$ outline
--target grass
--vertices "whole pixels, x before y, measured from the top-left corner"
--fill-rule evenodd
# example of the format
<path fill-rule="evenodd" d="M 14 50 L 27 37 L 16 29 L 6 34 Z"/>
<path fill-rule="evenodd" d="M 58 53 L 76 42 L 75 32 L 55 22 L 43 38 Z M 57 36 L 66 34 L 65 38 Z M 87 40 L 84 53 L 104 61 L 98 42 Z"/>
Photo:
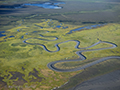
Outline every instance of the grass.
<path fill-rule="evenodd" d="M 46 85 L 48 81 L 52 81 L 51 85 L 48 86 L 52 86 L 49 88 L 53 88 L 55 84 L 54 84 L 56 80 L 56 83 L 59 79 L 59 77 L 58 77 L 54 80 L 49 76 L 47 77 L 45 77 L 43 72 L 41 71 L 45 69 L 46 72 L 47 73 L 46 69 L 47 70 L 49 70 L 48 75 L 52 72 L 53 74 L 55 73 L 55 76 L 59 75 L 58 74 L 46 68 L 47 63 L 48 63 L 53 60 L 56 60 L 50 57 L 55 57 L 54 53 L 49 53 L 45 51 L 44 51 L 42 47 L 37 45 L 30 45 L 22 43 L 22 41 L 27 38 L 34 37 L 41 38 L 43 38 L 38 35 L 39 36 L 34 36 L 37 34 L 32 34 L 33 31 L 36 30 L 33 23 L 33 25 L 30 27 L 20 26 L 13 28 L 9 30 L 7 30 L 6 34 L 7 36 L 13 34 L 13 33 L 17 34 L 15 35 L 16 37 L 12 39 L 8 38 L 7 37 L 6 42 L 1 42 L 0 44 L 1 48 L 1 52 L 0 54 L 1 56 L 0 61 L 4 61 L 0 63 L 4 63 L 1 67 L 1 77 L 4 77 L 4 79 L 3 81 L 7 83 L 8 87 L 10 85 L 14 86 L 14 82 L 17 80 L 19 82 L 21 81 L 16 79 L 20 77 L 19 76 L 14 79 L 10 79 L 12 76 L 12 74 L 8 72 L 19 72 L 25 75 L 24 77 L 23 75 L 23 80 L 26 80 L 28 84 L 27 85 L 34 83 L 38 84 L 37 88 L 38 86 L 40 89 L 39 84 L 41 87 L 41 84 L 37 82 L 29 82 L 30 78 L 32 78 L 33 77 L 29 77 L 29 73 L 33 71 L 33 68 L 36 68 L 40 73 L 40 77 L 44 77 L 46 79 L 41 83 L 46 83 Z M 57 33 L 51 33 L 53 35 L 49 35 L 50 33 L 45 33 L 46 35 L 44 36 L 57 36 L 61 32 L 61 29 L 58 29 Z M 60 42 L 58 41 L 57 41 L 49 43 L 45 41 L 38 40 L 38 42 L 36 38 L 36 41 L 36 42 L 45 43 L 50 47 L 52 46 L 50 45 L 56 42 Z M 48 24 L 44 22 L 43 23 L 39 23 L 39 25 L 46 24 L 45 27 L 45 29 L 42 29 L 43 31 L 46 30 L 50 31 L 54 29 L 51 28 L 50 30 L 46 25 Z M 60 77 L 64 79 L 65 80 L 61 80 L 58 84 L 55 85 L 62 85 L 60 84 L 66 82 L 66 78 L 63 78 L 63 76 Z M 34 43 L 34 41 L 35 39 L 34 39 L 29 42 Z M 23 35 L 25 35 L 24 37 L 24 39 L 20 38 Z M 10 75 L 10 77 L 5 77 L 5 75 Z M 61 56 L 64 54 L 60 53 L 62 54 L 60 57 L 60 58 L 64 58 Z M 20 32 L 16 31 L 19 29 L 20 29 Z M 26 35 L 25 34 L 25 33 L 29 33 L 30 34 Z M 1 38 L 1 40 L 4 40 L 4 38 Z M 61 24 L 57 22 L 58 23 L 54 22 L 57 24 Z M 55 48 L 53 47 L 52 47 L 51 50 Z M 25 70 L 22 69 L 23 66 Z M 48 39 L 52 39 L 54 38 L 50 38 Z M 37 30 L 40 31 L 40 29 Z M 60 36 L 58 36 L 58 37 L 62 37 Z M 56 55 L 58 53 L 57 51 Z M 63 75 L 65 74 L 60 74 Z M 69 75 L 68 73 L 67 76 Z M 63 41 L 62 39 L 61 41 Z M 59 60 L 59 56 L 58 58 Z M 54 30 L 55 32 L 55 29 Z M 13 69 L 14 68 L 16 69 Z M 3 72 L 5 73 L 2 73 Z M 12 82 L 9 82 L 10 81 Z"/>
<path fill-rule="evenodd" d="M 63 10 L 62 8 L 60 13 L 59 10 L 52 10 L 50 11 L 46 9 L 38 8 L 37 7 L 34 9 L 30 8 L 18 9 L 19 10 L 13 9 L 5 9 L 1 8 L 0 20 L 1 20 L 0 25 L 0 31 L 7 30 L 21 24 L 23 19 L 27 21 L 24 23 L 26 26 L 30 26 L 31 21 L 33 23 L 39 22 L 37 23 L 39 23 L 41 19 L 49 19 L 47 18 L 58 20 L 62 22 L 71 23 L 72 25 L 75 24 L 79 25 L 81 24 L 88 23 L 88 24 L 109 22 L 119 22 L 119 13 L 120 9 L 119 4 L 111 3 L 99 3 L 79 2 L 78 4 L 78 1 L 82 1 L 84 0 L 78 0 L 73 2 L 72 0 L 66 0 L 66 4 L 64 5 L 63 6 Z M 3 0 L 5 1 L 0 1 L 0 2 L 5 3 L 5 2 L 7 3 L 3 5 L 8 5 L 14 3 L 12 4 L 26 3 L 31 2 L 34 0 L 27 0 L 24 2 L 22 1 L 24 0 L 18 0 L 15 2 L 14 2 L 15 0 Z M 48 0 L 39 0 L 42 2 L 46 1 Z M 90 0 L 90 2 L 93 1 L 97 1 L 95 0 Z M 103 15 L 104 13 L 104 17 L 100 17 Z M 94 17 L 98 17 L 99 18 L 94 18 Z M 100 1 L 102 2 L 104 0 Z M 104 19 L 105 17 L 106 19 L 106 20 Z M 37 0 L 36 0 L 35 1 L 39 1 Z M 89 1 L 87 0 L 86 0 L 85 1 Z M 90 16 L 92 15 L 93 17 Z M 104 2 L 106 2 L 105 0 Z M 10 3 L 11 2 L 13 3 Z M 30 11 L 32 12 L 29 12 Z M 47 12 L 49 13 L 46 13 Z M 112 15 L 114 16 L 111 16 Z"/>
<path fill-rule="evenodd" d="M 107 41 L 115 43 L 118 47 L 113 49 L 96 51 L 86 52 L 82 53 L 88 58 L 85 62 L 81 63 L 77 62 L 70 63 L 66 63 L 58 64 L 68 68 L 73 68 L 87 63 L 92 61 L 93 55 L 95 59 L 99 58 L 114 55 L 120 55 L 120 46 L 119 48 L 120 42 L 119 43 L 120 34 L 119 36 L 120 30 L 120 24 L 115 23 L 111 23 L 106 25 L 102 27 L 96 28 L 89 30 L 85 30 L 74 32 L 71 34 L 64 34 L 66 33 L 73 29 L 84 26 L 82 24 L 81 26 L 75 25 L 71 25 L 62 23 L 62 26 L 68 26 L 68 28 L 66 29 L 59 28 L 55 28 L 56 25 L 60 25 L 61 23 L 55 20 L 50 21 L 50 19 L 46 20 L 44 19 L 40 20 L 40 23 L 35 23 L 27 24 L 28 27 L 24 24 L 21 25 L 8 30 L 5 33 L 7 36 L 1 37 L 0 40 L 4 40 L 5 37 L 13 35 L 16 37 L 12 38 L 8 38 L 7 37 L 6 42 L 1 42 L 0 45 L 0 64 L 1 62 L 0 69 L 0 76 L 4 78 L 2 81 L 4 81 L 7 85 L 8 86 L 18 86 L 14 84 L 17 80 L 19 86 L 21 82 L 21 80 L 26 81 L 21 86 L 25 88 L 28 86 L 33 86 L 39 89 L 45 90 L 49 90 L 55 87 L 61 86 L 63 84 L 69 80 L 69 78 L 82 71 L 70 72 L 56 72 L 51 70 L 47 68 L 47 64 L 50 62 L 60 60 L 71 59 L 78 58 L 78 56 L 74 53 L 79 50 L 74 48 L 76 44 L 76 42 L 70 41 L 72 42 L 63 43 L 59 45 L 60 47 L 60 51 L 52 53 L 46 52 L 41 45 L 31 45 L 23 43 L 22 41 L 28 38 L 32 38 L 26 41 L 28 42 L 33 43 L 45 44 L 49 50 L 55 50 L 57 49 L 53 46 L 57 43 L 69 40 L 78 40 L 82 43 L 80 43 L 80 47 L 86 47 L 91 45 L 94 43 L 98 42 L 97 38 L 98 38 L 103 41 Z M 35 38 L 39 38 L 52 40 L 54 39 L 53 37 L 47 38 L 39 36 L 40 33 L 44 36 L 55 36 L 59 38 L 58 40 L 54 41 L 45 41 L 37 39 L 33 39 Z M 109 45 L 105 44 L 100 44 L 90 49 L 92 49 L 104 47 L 109 47 Z M 53 27 L 49 26 L 48 22 L 53 22 Z M 36 81 L 36 78 L 44 78 L 40 81 Z M 38 25 L 43 27 L 43 29 L 40 28 L 34 25 Z M 13 80 L 14 75 L 10 72 L 14 72 L 16 76 Z M 21 73 L 22 77 L 21 77 L 16 73 Z M 37 33 L 33 33 L 33 31 L 38 31 Z M 20 37 L 24 35 L 24 39 Z M 116 67 L 115 69 L 119 66 L 114 66 Z M 105 72 L 104 69 L 102 73 Z M 20 30 L 19 32 L 16 30 Z M 113 63 L 112 61 L 109 63 Z M 104 65 L 104 62 L 103 64 L 100 65 Z M 28 35 L 25 34 L 28 33 Z M 48 31 L 50 32 L 45 32 Z M 85 80 L 87 79 L 82 79 Z"/>

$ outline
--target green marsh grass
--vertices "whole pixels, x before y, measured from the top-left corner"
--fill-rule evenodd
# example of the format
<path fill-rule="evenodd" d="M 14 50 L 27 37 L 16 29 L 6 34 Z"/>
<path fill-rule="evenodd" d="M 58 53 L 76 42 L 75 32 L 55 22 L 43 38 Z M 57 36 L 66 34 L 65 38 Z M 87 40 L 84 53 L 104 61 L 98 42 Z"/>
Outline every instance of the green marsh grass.
<path fill-rule="evenodd" d="M 45 44 L 49 50 L 55 51 L 56 49 L 54 45 L 57 43 L 62 42 L 69 40 L 79 40 L 80 42 L 80 46 L 78 47 L 84 48 L 82 47 L 87 47 L 99 41 L 99 40 L 111 42 L 117 44 L 115 45 L 119 46 L 113 49 L 95 51 L 87 52 L 82 53 L 87 57 L 87 60 L 84 62 L 76 64 L 76 62 L 73 62 L 70 67 L 70 63 L 66 63 L 66 69 L 67 68 L 74 68 L 95 60 L 99 58 L 109 56 L 120 55 L 120 41 L 119 43 L 120 34 L 119 36 L 120 30 L 120 25 L 116 23 L 111 23 L 106 25 L 102 27 L 96 28 L 89 30 L 83 30 L 75 32 L 66 35 L 65 33 L 68 33 L 70 30 L 75 29 L 82 26 L 73 25 L 65 24 L 61 24 L 69 27 L 66 29 L 58 28 L 54 29 L 48 25 L 47 25 L 50 21 L 49 19 L 45 22 L 43 18 L 43 22 L 37 23 L 31 23 L 33 24 L 29 26 L 31 27 L 25 27 L 27 26 L 23 25 L 7 30 L 6 35 L 9 36 L 15 34 L 15 37 L 6 39 L 6 42 L 1 42 L 0 45 L 0 62 L 2 63 L 0 66 L 0 76 L 4 78 L 3 81 L 9 86 L 13 86 L 16 84 L 13 82 L 17 81 L 19 85 L 21 80 L 25 81 L 22 86 L 26 86 L 25 85 L 29 86 L 33 85 L 37 88 L 44 90 L 49 90 L 55 87 L 61 86 L 63 84 L 68 81 L 70 77 L 74 76 L 74 75 L 83 71 L 84 70 L 72 72 L 57 72 L 50 70 L 47 66 L 47 64 L 53 61 L 69 59 L 76 59 L 79 57 L 74 53 L 79 50 L 74 48 L 76 44 L 76 42 L 72 41 L 65 43 L 59 44 L 60 48 L 60 51 L 56 52 L 50 53 L 44 50 L 42 46 L 38 45 L 31 45 L 23 43 L 22 41 L 28 38 L 32 38 L 26 41 L 32 43 L 36 43 Z M 58 40 L 54 41 L 46 41 L 35 39 L 33 38 L 39 38 L 53 40 L 54 38 L 52 37 L 48 38 L 44 37 L 40 37 L 39 34 L 41 34 L 44 36 L 55 36 L 59 38 Z M 110 45 L 105 44 L 101 44 L 89 49 L 101 48 L 106 47 L 110 47 Z M 16 74 L 16 79 L 12 79 L 13 77 L 11 72 L 21 73 L 23 75 L 22 78 Z M 60 23 L 59 22 L 54 20 L 55 25 L 60 25 Z M 36 81 L 36 78 L 45 78 L 40 81 Z M 43 29 L 40 28 L 35 26 L 35 24 L 41 26 L 43 26 Z M 38 31 L 38 33 L 33 33 L 33 31 Z M 3 36 L 2 38 L 1 36 L 0 40 L 4 40 Z M 24 35 L 24 39 L 20 37 Z M 35 73 L 35 71 L 40 72 L 36 74 Z M 17 29 L 20 29 L 20 32 L 17 31 Z M 34 72 L 32 75 L 31 76 L 31 72 Z M 65 63 L 60 64 L 58 63 L 60 65 L 65 64 Z M 50 31 L 50 32 L 46 32 L 46 31 Z M 28 35 L 25 34 L 28 33 Z M 91 59 L 94 58 L 93 60 Z"/>

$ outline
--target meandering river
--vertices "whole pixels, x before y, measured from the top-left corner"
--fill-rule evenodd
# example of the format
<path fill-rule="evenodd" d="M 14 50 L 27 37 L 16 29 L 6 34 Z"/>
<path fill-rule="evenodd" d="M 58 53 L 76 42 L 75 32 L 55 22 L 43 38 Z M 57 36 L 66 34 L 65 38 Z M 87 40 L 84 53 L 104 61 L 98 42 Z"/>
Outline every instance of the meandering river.
<path fill-rule="evenodd" d="M 70 62 L 75 61 L 73 62 L 77 61 L 81 61 L 86 59 L 86 57 L 81 53 L 86 52 L 95 51 L 99 50 L 112 49 L 117 47 L 117 45 L 113 43 L 105 41 L 101 41 L 97 42 L 94 44 L 90 46 L 84 48 L 80 48 L 79 45 L 80 45 L 80 41 L 76 40 L 69 40 L 62 42 L 57 43 L 54 45 L 56 49 L 55 51 L 50 51 L 44 44 L 36 43 L 30 43 L 26 41 L 30 39 L 35 39 L 47 41 L 54 41 L 58 39 L 58 37 L 52 36 L 43 36 L 42 34 L 38 34 L 42 37 L 51 37 L 55 39 L 51 40 L 39 38 L 29 38 L 24 40 L 23 43 L 29 44 L 32 45 L 38 45 L 42 46 L 44 50 L 51 53 L 54 52 L 58 52 L 60 49 L 59 44 L 65 43 L 73 41 L 76 42 L 75 48 L 77 49 L 80 50 L 76 52 L 76 53 L 79 57 L 79 59 L 71 60 L 61 60 L 48 63 L 47 67 L 52 70 L 60 72 L 69 72 L 74 71 L 81 70 L 96 64 L 104 61 L 107 60 L 111 59 L 116 58 L 120 59 L 120 56 L 113 56 L 105 57 L 101 59 L 95 61 L 87 64 L 80 67 L 75 68 L 71 69 L 62 69 L 55 67 L 55 64 L 62 62 Z M 101 43 L 104 43 L 112 45 L 111 47 L 102 48 L 92 49 L 88 49 L 90 48 L 95 46 Z M 95 27 L 93 28 L 98 27 L 102 25 L 93 25 L 91 26 L 86 26 L 89 30 L 91 27 Z M 71 34 L 73 30 L 71 30 L 69 34 Z M 75 29 L 75 31 L 78 30 L 82 30 L 80 29 Z M 88 50 L 81 50 L 79 49 L 86 49 Z M 84 26 L 82 29 L 85 28 Z"/>
<path fill-rule="evenodd" d="M 101 50 L 116 48 L 117 46 L 116 44 L 109 42 L 105 41 L 101 41 L 97 42 L 94 44 L 90 46 L 84 48 L 80 48 L 79 45 L 80 45 L 80 41 L 76 40 L 69 40 L 62 42 L 57 43 L 54 45 L 56 49 L 55 51 L 50 51 L 44 44 L 36 43 L 31 43 L 26 41 L 30 39 L 35 39 L 47 41 L 53 41 L 58 40 L 58 37 L 52 36 L 44 36 L 41 34 L 38 35 L 45 38 L 55 38 L 51 40 L 40 38 L 30 38 L 23 40 L 23 44 L 24 43 L 32 45 L 38 45 L 42 46 L 44 50 L 51 53 L 60 51 L 59 43 L 60 44 L 69 42 L 73 41 L 71 42 L 76 42 L 75 48 L 77 49 L 80 50 L 76 52 L 76 53 L 79 57 L 79 59 L 71 60 L 61 60 L 48 63 L 48 65 L 47 65 L 49 69 L 60 72 L 69 72 L 74 71 L 81 70 L 96 64 L 104 61 L 109 59 L 116 58 L 120 59 L 120 56 L 113 56 L 105 57 L 101 59 L 95 61 L 87 64 L 83 66 L 71 69 L 62 69 L 55 67 L 55 64 L 62 62 L 70 62 L 75 61 L 73 62 L 77 61 L 81 61 L 86 59 L 86 57 L 81 53 L 86 52 Z M 70 34 L 74 32 L 72 31 L 78 31 L 84 29 L 90 29 L 99 27 L 104 25 L 106 24 L 96 24 L 98 25 L 93 25 L 82 27 L 68 31 L 70 32 L 65 34 Z M 88 49 L 90 48 L 95 46 L 101 43 L 104 43 L 112 45 L 111 47 L 102 48 L 92 49 Z M 3 36 L 3 33 L 5 33 L 5 31 L 0 31 L 0 37 L 7 36 L 4 34 Z M 43 27 L 36 25 L 35 26 L 42 28 L 43 28 Z M 9 36 L 9 38 L 13 37 L 15 36 Z M 88 50 L 81 50 L 79 49 L 86 49 Z M 17 31 L 20 32 L 19 28 Z M 29 33 L 26 33 L 27 36 Z M 24 38 L 24 35 L 21 37 Z"/>

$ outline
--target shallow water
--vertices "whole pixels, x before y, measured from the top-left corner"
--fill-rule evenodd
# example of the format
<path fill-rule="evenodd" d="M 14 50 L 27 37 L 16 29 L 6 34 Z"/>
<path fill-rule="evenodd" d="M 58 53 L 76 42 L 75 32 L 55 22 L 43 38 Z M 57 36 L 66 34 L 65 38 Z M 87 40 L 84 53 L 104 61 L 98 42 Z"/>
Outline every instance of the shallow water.
<path fill-rule="evenodd" d="M 20 37 L 23 38 L 24 38 L 24 36 Z"/>
<path fill-rule="evenodd" d="M 74 32 L 75 31 L 79 31 L 85 29 L 89 29 L 96 28 L 107 24 L 95 24 L 97 25 L 93 25 L 81 27 L 76 29 L 71 30 L 66 34 L 70 34 Z"/>
<path fill-rule="evenodd" d="M 62 26 L 58 25 L 55 27 L 59 28 Z"/>
<path fill-rule="evenodd" d="M 12 35 L 13 36 L 9 36 L 9 38 L 16 37 Z"/>
<path fill-rule="evenodd" d="M 1 5 L 0 8 L 15 8 L 13 9 L 25 8 L 27 6 L 34 6 L 41 7 L 45 9 L 61 9 L 63 8 L 57 5 L 64 4 L 66 3 L 64 2 L 58 2 L 54 3 L 46 2 L 44 3 L 38 3 L 30 4 L 32 3 L 19 4 L 10 6 L 6 5 Z"/>
<path fill-rule="evenodd" d="M 6 32 L 4 31 L 0 31 L 0 37 L 5 36 L 7 35 L 3 34 L 4 33 Z"/>

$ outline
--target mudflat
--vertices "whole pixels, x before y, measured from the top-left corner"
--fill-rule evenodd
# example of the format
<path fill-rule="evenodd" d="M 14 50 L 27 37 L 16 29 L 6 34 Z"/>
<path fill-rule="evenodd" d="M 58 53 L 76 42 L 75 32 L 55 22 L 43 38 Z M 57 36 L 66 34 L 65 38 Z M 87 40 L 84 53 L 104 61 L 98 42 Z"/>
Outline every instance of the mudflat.
<path fill-rule="evenodd" d="M 116 71 L 110 73 L 100 76 L 93 78 L 89 80 L 83 82 L 75 87 L 71 89 L 68 90 L 120 90 L 120 70 L 116 70 Z"/>

